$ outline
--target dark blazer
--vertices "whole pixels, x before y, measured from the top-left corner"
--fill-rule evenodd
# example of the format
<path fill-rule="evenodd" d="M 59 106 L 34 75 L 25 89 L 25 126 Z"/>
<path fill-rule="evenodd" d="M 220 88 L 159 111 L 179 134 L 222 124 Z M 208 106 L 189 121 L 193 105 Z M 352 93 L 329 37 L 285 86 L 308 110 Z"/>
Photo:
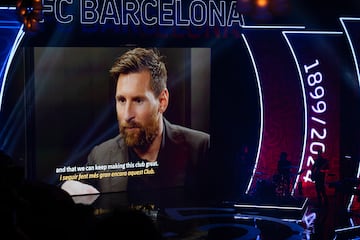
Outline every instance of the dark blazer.
<path fill-rule="evenodd" d="M 151 174 L 139 176 L 118 176 L 112 177 L 106 176 L 100 179 L 92 179 L 89 183 L 98 189 L 101 193 L 132 190 L 130 182 L 139 182 L 142 184 L 134 184 L 137 188 L 156 189 L 176 187 L 182 187 L 195 189 L 200 188 L 206 184 L 208 169 L 208 163 L 210 144 L 210 135 L 206 133 L 170 123 L 164 118 L 164 128 L 165 132 L 157 162 L 159 167 L 154 167 L 155 174 Z M 88 165 L 97 167 L 107 165 L 123 164 L 129 162 L 129 150 L 125 143 L 121 135 L 119 135 L 98 145 L 93 148 L 88 157 Z M 127 169 L 123 170 L 119 169 L 113 170 L 110 169 L 97 171 L 100 177 L 102 173 L 116 172 L 117 173 L 136 169 Z"/>

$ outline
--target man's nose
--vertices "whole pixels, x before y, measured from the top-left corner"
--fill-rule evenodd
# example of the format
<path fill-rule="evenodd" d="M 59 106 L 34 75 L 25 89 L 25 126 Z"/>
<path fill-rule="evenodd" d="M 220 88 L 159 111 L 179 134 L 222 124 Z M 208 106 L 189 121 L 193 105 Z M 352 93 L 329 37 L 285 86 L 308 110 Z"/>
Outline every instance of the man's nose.
<path fill-rule="evenodd" d="M 124 107 L 123 114 L 124 112 L 124 118 L 126 121 L 130 121 L 131 120 L 135 117 L 134 110 L 132 104 L 128 102 Z"/>

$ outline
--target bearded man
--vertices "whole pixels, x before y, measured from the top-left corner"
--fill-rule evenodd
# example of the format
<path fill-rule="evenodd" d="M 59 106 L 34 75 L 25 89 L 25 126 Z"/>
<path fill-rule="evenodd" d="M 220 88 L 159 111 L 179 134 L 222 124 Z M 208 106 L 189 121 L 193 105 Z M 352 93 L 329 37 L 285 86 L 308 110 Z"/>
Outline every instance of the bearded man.
<path fill-rule="evenodd" d="M 116 192 L 123 191 L 142 191 L 146 190 L 174 188 L 180 187 L 189 190 L 193 193 L 197 193 L 206 186 L 206 182 L 210 143 L 210 134 L 170 123 L 163 115 L 169 105 L 169 92 L 167 88 L 167 72 L 163 58 L 156 49 L 135 48 L 126 52 L 116 60 L 110 70 L 110 75 L 116 82 L 116 110 L 119 127 L 119 135 L 94 147 L 88 157 L 87 166 L 123 166 L 123 169 L 107 169 L 95 172 L 96 177 L 87 179 L 82 183 L 91 184 L 86 188 L 84 184 L 79 185 L 63 184 L 63 188 L 72 194 Z M 79 186 L 83 187 L 81 191 L 77 190 Z"/>

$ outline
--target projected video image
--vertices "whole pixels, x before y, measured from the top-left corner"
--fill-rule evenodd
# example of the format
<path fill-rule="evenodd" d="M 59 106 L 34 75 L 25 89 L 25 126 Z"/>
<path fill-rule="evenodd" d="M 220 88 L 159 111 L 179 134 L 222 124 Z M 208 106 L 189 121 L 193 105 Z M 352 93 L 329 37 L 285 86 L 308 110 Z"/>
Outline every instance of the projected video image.
<path fill-rule="evenodd" d="M 163 48 L 153 52 L 148 49 L 128 54 L 128 58 L 117 64 L 124 69 L 112 80 L 109 72 L 117 58 L 132 48 L 122 48 L 36 47 L 34 51 L 34 74 L 36 157 L 36 177 L 52 183 L 61 184 L 66 181 L 65 187 L 72 183 L 71 188 L 77 188 L 82 182 L 92 184 L 81 191 L 77 190 L 72 194 L 81 194 L 94 193 L 95 189 L 101 192 L 109 192 L 126 191 L 129 187 L 140 190 L 179 187 L 186 185 L 198 184 L 196 178 L 205 173 L 200 164 L 207 164 L 210 145 L 209 123 L 210 111 L 210 48 Z M 155 141 L 161 150 L 154 155 L 148 149 Z M 153 77 L 158 83 L 149 82 Z M 152 74 L 146 69 L 155 69 Z M 98 146 L 92 151 L 93 146 Z"/>

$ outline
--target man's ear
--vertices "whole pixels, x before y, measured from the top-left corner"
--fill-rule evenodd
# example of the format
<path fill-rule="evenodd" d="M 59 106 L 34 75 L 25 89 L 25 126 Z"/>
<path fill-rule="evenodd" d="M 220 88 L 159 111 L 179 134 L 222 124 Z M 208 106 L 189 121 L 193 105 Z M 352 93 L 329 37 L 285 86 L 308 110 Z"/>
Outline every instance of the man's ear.
<path fill-rule="evenodd" d="M 159 96 L 159 111 L 160 113 L 164 113 L 166 110 L 168 106 L 169 102 L 169 92 L 167 88 L 163 89 Z"/>

